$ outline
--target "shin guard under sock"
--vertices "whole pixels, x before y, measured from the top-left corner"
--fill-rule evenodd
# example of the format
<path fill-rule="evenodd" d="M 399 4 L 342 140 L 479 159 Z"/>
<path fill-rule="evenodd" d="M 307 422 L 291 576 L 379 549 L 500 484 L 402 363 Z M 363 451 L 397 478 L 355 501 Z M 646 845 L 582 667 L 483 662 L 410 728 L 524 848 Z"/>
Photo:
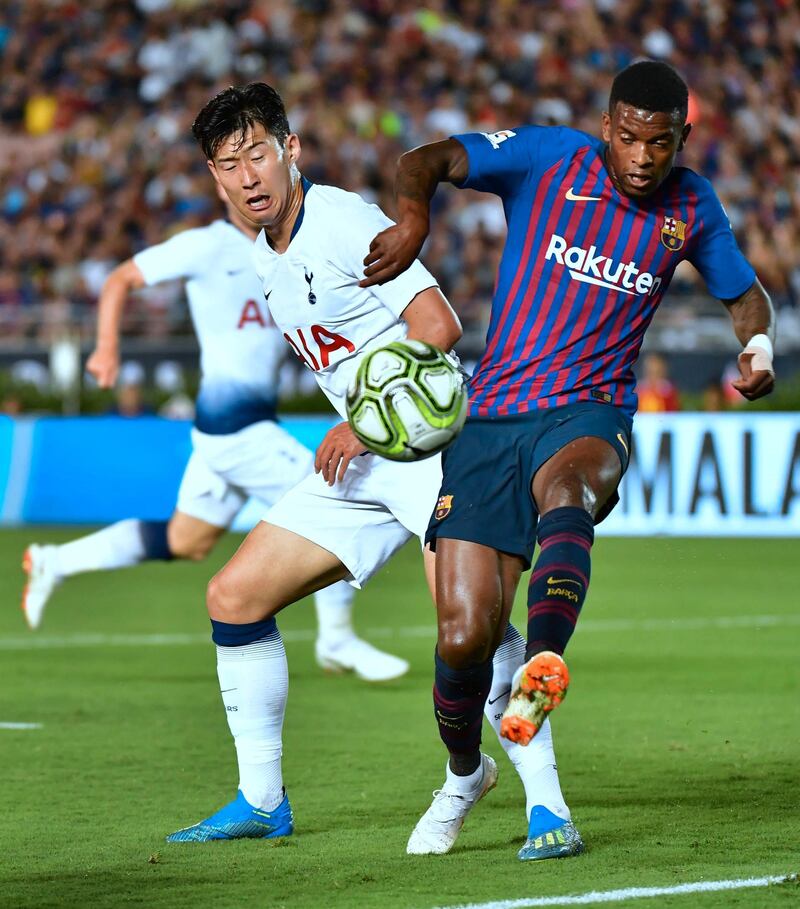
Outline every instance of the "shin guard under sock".
<path fill-rule="evenodd" d="M 463 669 L 455 669 L 448 666 L 436 653 L 435 658 L 435 682 L 433 692 L 435 713 L 441 739 L 450 753 L 468 755 L 479 751 L 481 740 L 481 728 L 484 706 L 492 682 L 492 661 L 488 660 L 484 663 Z"/>

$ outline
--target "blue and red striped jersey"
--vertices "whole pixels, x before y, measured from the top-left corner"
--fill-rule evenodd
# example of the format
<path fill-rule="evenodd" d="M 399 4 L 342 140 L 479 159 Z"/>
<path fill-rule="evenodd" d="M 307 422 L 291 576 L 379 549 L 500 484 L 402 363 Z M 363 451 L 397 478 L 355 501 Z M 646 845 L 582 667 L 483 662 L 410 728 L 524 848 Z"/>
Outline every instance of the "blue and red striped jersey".
<path fill-rule="evenodd" d="M 698 268 L 713 296 L 730 300 L 743 294 L 755 281 L 755 272 L 737 246 L 728 219 L 709 181 L 687 168 L 675 166 L 654 195 L 637 201 L 616 192 L 604 163 L 605 143 L 587 134 L 567 127 L 525 126 L 492 134 L 477 133 L 454 136 L 468 151 L 469 173 L 461 187 L 494 193 L 502 198 L 508 229 L 491 309 L 486 348 L 470 382 L 470 412 L 471 416 L 505 416 L 591 399 L 617 405 L 632 416 L 637 408 L 633 368 L 646 330 L 678 264 L 686 258 Z"/>

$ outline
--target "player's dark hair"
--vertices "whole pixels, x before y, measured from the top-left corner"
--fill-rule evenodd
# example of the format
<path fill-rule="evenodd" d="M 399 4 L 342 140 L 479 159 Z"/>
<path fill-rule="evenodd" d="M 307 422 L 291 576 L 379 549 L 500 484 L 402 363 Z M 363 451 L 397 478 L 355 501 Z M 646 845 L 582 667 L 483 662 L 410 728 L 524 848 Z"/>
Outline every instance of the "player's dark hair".
<path fill-rule="evenodd" d="M 641 61 L 628 66 L 616 76 L 612 85 L 609 101 L 609 113 L 612 113 L 617 103 L 629 104 L 636 108 L 652 112 L 672 113 L 677 111 L 684 122 L 688 112 L 688 87 L 679 74 L 668 64 L 657 61 Z"/>
<path fill-rule="evenodd" d="M 254 82 L 242 87 L 231 86 L 214 96 L 201 110 L 192 124 L 192 133 L 200 145 L 207 159 L 211 160 L 225 140 L 232 135 L 239 135 L 242 142 L 247 130 L 259 124 L 283 146 L 290 131 L 284 103 L 276 90 L 266 83 Z"/>

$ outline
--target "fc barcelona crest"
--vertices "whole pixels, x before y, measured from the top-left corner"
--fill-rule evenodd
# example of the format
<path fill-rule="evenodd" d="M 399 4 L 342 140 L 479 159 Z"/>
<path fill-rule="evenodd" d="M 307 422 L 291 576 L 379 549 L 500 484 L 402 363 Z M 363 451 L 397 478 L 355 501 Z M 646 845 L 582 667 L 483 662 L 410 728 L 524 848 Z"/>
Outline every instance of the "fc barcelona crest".
<path fill-rule="evenodd" d="M 685 239 L 686 222 L 669 217 L 665 217 L 663 225 L 661 229 L 660 238 L 663 245 L 668 249 L 672 251 L 680 250 L 683 247 Z"/>
<path fill-rule="evenodd" d="M 451 510 L 454 496 L 452 495 L 444 495 L 439 497 L 435 508 L 434 515 L 437 520 L 442 520 L 447 517 Z"/>

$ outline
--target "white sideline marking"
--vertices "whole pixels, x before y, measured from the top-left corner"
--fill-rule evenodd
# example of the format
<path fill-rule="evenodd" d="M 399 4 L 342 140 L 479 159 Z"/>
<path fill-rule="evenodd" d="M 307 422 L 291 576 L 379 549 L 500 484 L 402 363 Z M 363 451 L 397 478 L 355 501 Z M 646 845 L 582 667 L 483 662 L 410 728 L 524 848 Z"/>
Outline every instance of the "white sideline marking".
<path fill-rule="evenodd" d="M 92 633 L 52 636 L 33 634 L 0 638 L 0 650 L 32 650 L 82 647 L 207 645 L 210 641 L 210 632 L 204 633 L 142 634 L 116 634 Z M 738 616 L 700 617 L 673 620 L 659 619 L 582 620 L 579 624 L 580 633 L 622 632 L 626 631 L 693 630 L 709 628 L 720 629 L 791 626 L 800 625 L 800 615 L 736 615 Z M 368 639 L 383 639 L 429 637 L 432 641 L 435 634 L 435 625 L 421 625 L 396 628 L 384 627 L 367 628 L 363 634 Z M 301 643 L 314 641 L 317 633 L 311 629 L 289 629 L 281 632 L 285 643 Z"/>
<path fill-rule="evenodd" d="M 0 730 L 30 730 L 43 728 L 43 724 L 39 723 L 11 722 L 0 722 Z"/>
<path fill-rule="evenodd" d="M 770 885 L 794 882 L 798 880 L 798 874 L 789 874 L 781 876 L 699 882 L 663 887 L 635 887 L 604 891 L 593 891 L 578 895 L 572 895 L 515 899 L 441 907 L 437 909 L 531 909 L 535 907 L 585 905 L 589 904 L 619 902 L 650 897 L 765 887 Z"/>

